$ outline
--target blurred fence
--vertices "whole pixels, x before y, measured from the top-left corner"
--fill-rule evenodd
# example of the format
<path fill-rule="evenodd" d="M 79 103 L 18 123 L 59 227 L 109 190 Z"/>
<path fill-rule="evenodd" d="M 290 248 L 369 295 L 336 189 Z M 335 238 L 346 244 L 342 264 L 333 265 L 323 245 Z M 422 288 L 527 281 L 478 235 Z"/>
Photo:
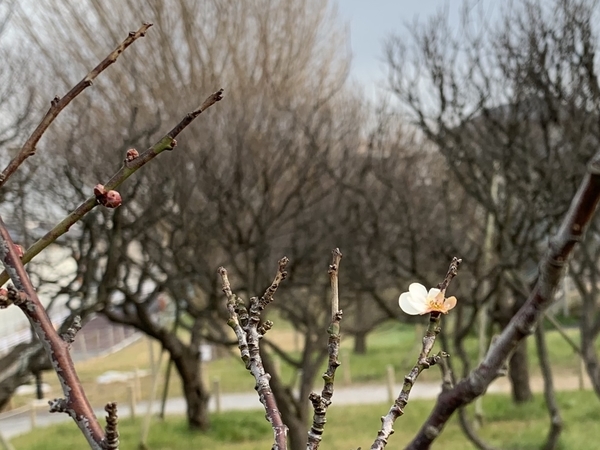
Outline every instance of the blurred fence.
<path fill-rule="evenodd" d="M 93 316 L 77 335 L 72 347 L 71 355 L 75 361 L 84 360 L 93 357 L 102 356 L 119 350 L 140 338 L 143 335 L 131 327 L 129 327 L 112 323 L 102 316 Z M 32 331 L 28 324 L 21 323 L 19 330 L 14 327 L 0 327 L 0 357 L 6 354 L 16 345 L 30 341 L 32 337 Z M 65 307 L 59 308 L 50 316 L 55 327 L 59 327 L 69 314 L 69 310 Z"/>

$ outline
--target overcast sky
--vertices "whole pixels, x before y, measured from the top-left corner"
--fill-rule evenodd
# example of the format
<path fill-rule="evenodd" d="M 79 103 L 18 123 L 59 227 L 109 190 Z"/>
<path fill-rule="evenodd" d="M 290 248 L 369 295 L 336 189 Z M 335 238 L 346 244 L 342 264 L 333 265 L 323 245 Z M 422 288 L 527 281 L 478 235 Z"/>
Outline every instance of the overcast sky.
<path fill-rule="evenodd" d="M 440 10 L 446 8 L 451 22 L 455 26 L 459 25 L 460 10 L 463 4 L 463 0 L 338 0 L 338 8 L 342 20 L 349 25 L 350 29 L 353 58 L 351 77 L 364 84 L 369 94 L 373 94 L 378 81 L 384 80 L 385 74 L 383 60 L 383 44 L 386 38 L 392 33 L 406 33 L 406 23 L 413 23 L 415 18 L 423 20 Z M 474 7 L 483 8 L 486 16 L 494 13 L 493 0 L 471 0 L 470 4 Z"/>

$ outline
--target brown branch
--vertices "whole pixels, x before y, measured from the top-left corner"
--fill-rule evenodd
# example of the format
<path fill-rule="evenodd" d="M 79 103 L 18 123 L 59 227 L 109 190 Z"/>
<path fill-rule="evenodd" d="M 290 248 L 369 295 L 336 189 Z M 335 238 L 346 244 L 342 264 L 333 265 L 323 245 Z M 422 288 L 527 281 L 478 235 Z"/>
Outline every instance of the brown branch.
<path fill-rule="evenodd" d="M 320 395 L 313 392 L 308 396 L 314 409 L 313 422 L 308 434 L 307 450 L 317 450 L 320 444 L 326 422 L 326 415 L 328 407 L 330 406 L 333 395 L 335 374 L 336 370 L 340 365 L 338 358 L 340 343 L 340 324 L 342 317 L 342 312 L 339 308 L 338 275 L 340 262 L 342 257 L 341 251 L 337 248 L 332 251 L 332 263 L 329 267 L 328 273 L 330 277 L 332 314 L 330 326 L 326 329 L 329 336 L 328 341 L 328 365 L 327 370 L 322 376 L 324 382 L 324 386 Z"/>
<path fill-rule="evenodd" d="M 174 128 L 157 142 L 138 157 L 132 160 L 125 160 L 124 165 L 111 178 L 104 186 L 107 191 L 116 189 L 120 185 L 135 172 L 165 150 L 172 150 L 176 144 L 175 137 L 186 127 L 200 114 L 215 103 L 222 99 L 223 88 L 208 97 L 203 103 L 201 107 L 185 116 Z M 78 221 L 86 214 L 99 204 L 96 195 L 92 195 L 41 238 L 32 245 L 25 253 L 22 258 L 23 264 L 27 264 L 37 255 L 57 239 L 64 234 Z M 2 285 L 9 279 L 8 275 L 5 271 L 0 274 L 0 285 Z"/>
<path fill-rule="evenodd" d="M 273 282 L 260 299 L 255 297 L 250 300 L 250 308 L 246 309 L 243 301 L 232 292 L 226 269 L 220 266 L 219 271 L 222 281 L 222 289 L 227 298 L 227 309 L 229 313 L 228 325 L 233 329 L 238 339 L 238 345 L 240 349 L 241 357 L 245 364 L 256 380 L 255 388 L 265 409 L 267 419 L 271 424 L 274 434 L 273 450 L 287 450 L 287 438 L 288 428 L 283 422 L 282 417 L 269 383 L 271 376 L 265 371 L 260 353 L 259 341 L 264 333 L 273 325 L 269 320 L 260 325 L 260 316 L 266 305 L 271 302 L 280 282 L 287 276 L 286 267 L 289 260 L 285 257 L 279 261 L 278 270 Z"/>
<path fill-rule="evenodd" d="M 56 331 L 30 280 L 18 255 L 16 247 L 1 217 L 0 218 L 0 257 L 16 289 L 23 297 L 14 303 L 24 312 L 45 349 L 60 382 L 65 398 L 50 401 L 50 412 L 65 412 L 71 416 L 81 430 L 92 449 L 104 449 L 104 433 L 84 392 L 74 367 L 69 351 L 70 343 L 62 339 Z"/>
<path fill-rule="evenodd" d="M 92 85 L 94 79 L 109 66 L 115 62 L 120 55 L 134 42 L 141 37 L 145 36 L 146 32 L 153 25 L 149 23 L 144 23 L 137 31 L 129 33 L 128 37 L 123 41 L 103 60 L 78 83 L 66 94 L 62 98 L 56 97 L 52 100 L 50 108 L 39 124 L 17 154 L 10 162 L 0 175 L 0 188 L 5 184 L 8 179 L 28 157 L 33 156 L 36 151 L 36 146 L 39 141 L 48 128 L 63 109 L 85 89 Z"/>
<path fill-rule="evenodd" d="M 404 383 L 400 393 L 386 416 L 382 417 L 382 427 L 379 431 L 376 439 L 371 447 L 371 450 L 381 450 L 386 446 L 389 438 L 394 431 L 393 426 L 396 419 L 404 414 L 404 409 L 408 402 L 410 393 L 415 382 L 422 371 L 440 362 L 449 355 L 442 351 L 433 356 L 429 356 L 434 345 L 437 336 L 440 332 L 441 313 L 437 312 L 430 313 L 428 328 L 422 341 L 422 349 L 415 365 L 404 379 Z M 443 281 L 437 285 L 440 290 L 445 291 L 451 281 L 457 274 L 458 268 L 462 260 L 458 258 L 454 257 L 451 262 L 447 273 Z"/>
<path fill-rule="evenodd" d="M 600 200 L 600 153 L 596 153 L 588 165 L 588 171 L 572 201 L 570 208 L 566 215 L 560 228 L 549 244 L 549 249 L 540 264 L 538 280 L 528 299 L 501 334 L 482 362 L 464 379 L 457 384 L 454 389 L 440 394 L 432 411 L 420 430 L 407 449 L 413 450 L 429 448 L 457 408 L 467 404 L 484 393 L 489 385 L 496 377 L 502 366 L 510 354 L 522 340 L 531 334 L 543 313 L 551 304 L 558 285 L 564 275 L 567 263 L 577 242 L 582 240 L 584 232 L 590 221 Z"/>

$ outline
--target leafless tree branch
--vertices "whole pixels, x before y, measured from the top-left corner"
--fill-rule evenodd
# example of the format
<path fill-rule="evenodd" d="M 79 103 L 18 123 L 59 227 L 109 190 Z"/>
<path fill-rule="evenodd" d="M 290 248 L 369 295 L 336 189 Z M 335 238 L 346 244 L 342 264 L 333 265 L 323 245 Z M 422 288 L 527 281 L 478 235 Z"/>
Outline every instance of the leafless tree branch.
<path fill-rule="evenodd" d="M 47 129 L 64 108 L 85 89 L 92 85 L 94 79 L 109 66 L 115 62 L 121 53 L 134 42 L 141 37 L 145 36 L 146 32 L 153 25 L 149 23 L 144 23 L 137 31 L 129 33 L 128 37 L 78 83 L 66 94 L 60 99 L 57 95 L 51 102 L 51 106 L 49 110 L 15 157 L 10 162 L 0 175 L 0 188 L 4 185 L 9 178 L 27 158 L 35 154 L 37 144 Z"/>
<path fill-rule="evenodd" d="M 308 395 L 314 409 L 313 422 L 308 434 L 307 450 L 315 450 L 319 448 L 326 421 L 326 414 L 333 396 L 335 373 L 340 364 L 338 358 L 340 343 L 340 324 L 342 317 L 342 312 L 339 308 L 339 294 L 338 279 L 339 267 L 342 256 L 341 251 L 337 248 L 332 251 L 332 263 L 329 267 L 328 272 L 330 276 L 331 290 L 331 303 L 332 309 L 331 322 L 327 332 L 329 336 L 328 341 L 328 366 L 327 371 L 323 374 L 324 386 L 320 395 L 314 392 Z"/>
<path fill-rule="evenodd" d="M 0 217 L 0 257 L 15 287 L 20 295 L 20 299 L 15 303 L 27 317 L 50 358 L 52 364 L 61 384 L 65 398 L 49 401 L 51 412 L 65 412 L 71 416 L 81 430 L 92 449 L 104 449 L 105 436 L 81 385 L 69 352 L 70 348 L 70 343 L 59 336 L 39 299 L 19 257 L 18 251 L 2 219 Z"/>
<path fill-rule="evenodd" d="M 269 383 L 271 376 L 265 371 L 260 353 L 259 340 L 272 327 L 272 322 L 268 321 L 260 324 L 260 316 L 266 305 L 273 301 L 273 297 L 281 281 L 287 276 L 286 267 L 289 260 L 285 257 L 279 261 L 278 270 L 274 280 L 265 293 L 261 298 L 254 297 L 250 299 L 250 307 L 246 308 L 243 300 L 233 294 L 231 288 L 226 269 L 222 267 L 218 269 L 222 280 L 222 287 L 227 299 L 227 309 L 229 313 L 228 325 L 233 329 L 237 337 L 241 355 L 246 367 L 252 374 L 257 382 L 255 388 L 258 392 L 259 398 L 265 409 L 267 418 L 271 424 L 274 434 L 274 443 L 272 449 L 277 450 L 287 450 L 287 438 L 288 428 L 283 422 L 282 417 Z"/>
<path fill-rule="evenodd" d="M 174 128 L 151 147 L 134 159 L 127 158 L 121 168 L 110 179 L 104 186 L 105 191 L 114 190 L 140 168 L 165 150 L 172 150 L 176 145 L 175 137 L 179 134 L 200 114 L 215 103 L 222 99 L 223 88 L 208 97 L 199 108 L 185 116 Z M 92 195 L 36 242 L 26 251 L 22 258 L 22 263 L 26 264 L 49 245 L 65 233 L 86 214 L 99 204 L 97 196 Z M 9 278 L 5 270 L 0 276 L 0 285 L 6 282 Z"/>
<path fill-rule="evenodd" d="M 384 448 L 387 444 L 389 438 L 394 431 L 393 426 L 396 419 L 404 414 L 404 409 L 408 402 L 410 393 L 418 377 L 423 370 L 427 369 L 433 365 L 440 363 L 448 354 L 442 351 L 433 356 L 429 356 L 433 347 L 437 336 L 440 332 L 441 312 L 431 312 L 429 319 L 429 324 L 424 337 L 421 352 L 415 365 L 404 379 L 402 390 L 387 414 L 382 417 L 382 427 L 379 431 L 376 439 L 372 445 L 370 450 L 379 450 Z M 443 281 L 438 284 L 438 290 L 445 291 L 451 281 L 457 274 L 461 259 L 454 257 L 450 265 L 447 273 Z"/>

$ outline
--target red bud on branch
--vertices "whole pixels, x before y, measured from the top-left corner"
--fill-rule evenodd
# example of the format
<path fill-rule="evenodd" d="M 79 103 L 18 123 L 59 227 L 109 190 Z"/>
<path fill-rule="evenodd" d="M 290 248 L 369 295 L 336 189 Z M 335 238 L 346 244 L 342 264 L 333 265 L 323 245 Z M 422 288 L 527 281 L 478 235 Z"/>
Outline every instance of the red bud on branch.
<path fill-rule="evenodd" d="M 118 191 L 112 190 L 106 191 L 105 187 L 101 184 L 97 184 L 94 188 L 94 194 L 98 202 L 104 206 L 108 208 L 115 208 L 121 205 L 122 201 L 121 196 Z"/>
<path fill-rule="evenodd" d="M 136 149 L 132 148 L 130 149 L 128 149 L 126 155 L 126 162 L 130 162 L 139 157 L 139 153 Z"/>

